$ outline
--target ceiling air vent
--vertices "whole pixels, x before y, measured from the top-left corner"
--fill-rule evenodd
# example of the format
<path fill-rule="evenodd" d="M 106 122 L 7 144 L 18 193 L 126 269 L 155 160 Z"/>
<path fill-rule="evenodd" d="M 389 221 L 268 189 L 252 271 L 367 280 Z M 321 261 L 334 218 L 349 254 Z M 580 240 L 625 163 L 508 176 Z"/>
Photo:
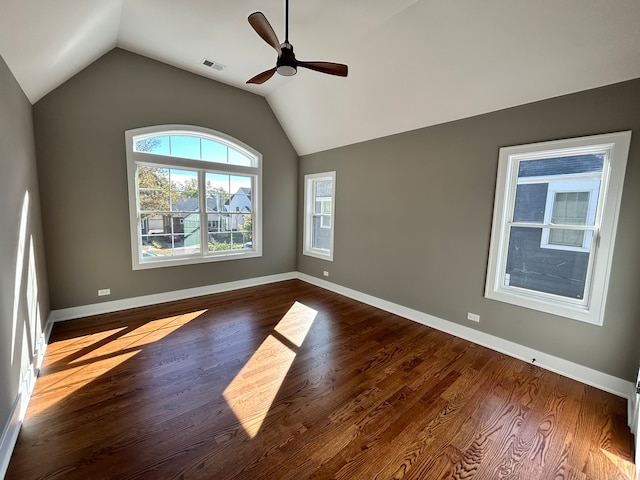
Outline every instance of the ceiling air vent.
<path fill-rule="evenodd" d="M 201 63 L 205 66 L 214 69 L 218 71 L 223 71 L 225 67 L 225 65 L 223 65 L 217 62 L 204 58 Z"/>

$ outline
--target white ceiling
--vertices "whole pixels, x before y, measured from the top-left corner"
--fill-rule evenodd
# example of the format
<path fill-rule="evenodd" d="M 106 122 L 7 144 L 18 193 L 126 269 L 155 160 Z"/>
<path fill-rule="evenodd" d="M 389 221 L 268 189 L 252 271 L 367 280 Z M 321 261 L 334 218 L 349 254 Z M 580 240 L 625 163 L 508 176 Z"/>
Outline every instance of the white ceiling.
<path fill-rule="evenodd" d="M 284 0 L 55 0 L 0 0 L 0 52 L 32 104 L 116 46 L 266 97 L 298 153 L 302 155 L 547 98 L 640 77 L 640 0 L 290 0 L 289 38 L 299 59 L 348 63 L 349 77 L 341 78 L 301 69 L 295 77 L 276 76 L 261 86 L 245 85 L 246 80 L 275 65 L 275 52 L 252 29 L 246 19 L 254 11 L 263 11 L 280 39 L 284 40 Z M 200 65 L 204 57 L 227 66 L 222 73 Z"/>

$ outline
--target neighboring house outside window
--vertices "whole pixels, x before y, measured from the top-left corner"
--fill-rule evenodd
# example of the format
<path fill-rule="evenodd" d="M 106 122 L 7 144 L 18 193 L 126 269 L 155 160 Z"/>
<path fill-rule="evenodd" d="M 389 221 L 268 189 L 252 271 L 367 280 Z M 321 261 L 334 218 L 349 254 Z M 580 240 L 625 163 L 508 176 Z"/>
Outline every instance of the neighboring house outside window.
<path fill-rule="evenodd" d="M 504 148 L 500 152 L 492 235 L 485 297 L 596 324 L 602 324 L 618 213 L 631 132 L 622 133 Z"/>
<path fill-rule="evenodd" d="M 333 250 L 334 224 L 333 220 L 335 209 L 335 187 L 336 171 L 305 175 L 305 205 L 304 236 L 303 240 L 304 244 L 303 254 L 329 260 L 333 260 Z"/>
<path fill-rule="evenodd" d="M 186 126 L 156 126 L 127 131 L 125 135 L 127 150 L 127 162 L 133 269 L 141 269 L 261 256 L 261 234 L 258 195 L 261 183 L 261 156 L 251 148 L 221 133 L 198 127 Z"/>

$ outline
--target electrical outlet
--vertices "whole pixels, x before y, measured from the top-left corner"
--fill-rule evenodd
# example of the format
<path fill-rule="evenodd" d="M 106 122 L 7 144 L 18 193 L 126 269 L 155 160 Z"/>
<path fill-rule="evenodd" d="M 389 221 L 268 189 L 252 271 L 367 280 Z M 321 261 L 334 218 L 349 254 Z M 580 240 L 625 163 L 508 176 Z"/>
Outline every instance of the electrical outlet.
<path fill-rule="evenodd" d="M 467 317 L 467 319 L 475 322 L 479 322 L 480 321 L 480 317 L 479 315 L 468 312 Z"/>
<path fill-rule="evenodd" d="M 327 271 L 323 271 L 323 276 L 327 277 L 329 276 L 329 272 Z"/>
<path fill-rule="evenodd" d="M 99 289 L 97 293 L 98 293 L 98 296 L 106 296 L 111 294 L 109 293 L 111 293 L 109 288 L 105 289 Z"/>

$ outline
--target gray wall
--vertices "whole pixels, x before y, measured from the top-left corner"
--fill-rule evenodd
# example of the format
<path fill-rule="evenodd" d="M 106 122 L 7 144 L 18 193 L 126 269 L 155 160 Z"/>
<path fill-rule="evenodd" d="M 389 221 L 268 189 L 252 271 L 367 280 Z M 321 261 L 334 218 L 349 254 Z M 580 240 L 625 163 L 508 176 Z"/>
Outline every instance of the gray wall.
<path fill-rule="evenodd" d="M 300 161 L 299 194 L 299 212 L 302 208 L 304 174 L 337 170 L 334 262 L 329 262 L 305 256 L 298 249 L 298 271 L 322 278 L 322 270 L 328 270 L 332 282 L 515 342 L 632 381 L 637 370 L 640 333 L 640 149 L 640 79 L 602 88 L 548 100 L 302 157 Z M 499 147 L 617 131 L 633 129 L 604 325 L 600 327 L 485 299 L 484 295 Z M 466 312 L 480 314 L 481 322 L 477 324 L 466 320 Z M 302 217 L 299 213 L 298 245 L 301 246 Z"/>
<path fill-rule="evenodd" d="M 298 157 L 264 98 L 166 65 L 116 48 L 38 102 L 34 107 L 38 168 L 41 190 L 52 309 L 58 309 L 202 286 L 292 271 L 296 268 L 295 246 Z M 232 136 L 263 154 L 263 257 L 259 258 L 137 271 L 132 270 L 131 261 L 124 135 L 125 130 L 157 124 L 192 124 L 210 128 Z M 97 289 L 111 288 L 111 297 L 97 297 Z"/>
<path fill-rule="evenodd" d="M 0 222 L 2 226 L 0 236 L 0 334 L 0 430 L 9 422 L 11 410 L 19 392 L 21 378 L 33 361 L 33 351 L 43 324 L 49 314 L 47 277 L 44 260 L 34 142 L 31 105 L 0 56 L 0 166 L 2 173 L 0 177 Z M 29 198 L 25 228 L 21 228 L 23 205 L 26 191 Z M 20 230 L 25 231 L 21 242 Z M 34 244 L 32 257 L 30 244 Z"/>

